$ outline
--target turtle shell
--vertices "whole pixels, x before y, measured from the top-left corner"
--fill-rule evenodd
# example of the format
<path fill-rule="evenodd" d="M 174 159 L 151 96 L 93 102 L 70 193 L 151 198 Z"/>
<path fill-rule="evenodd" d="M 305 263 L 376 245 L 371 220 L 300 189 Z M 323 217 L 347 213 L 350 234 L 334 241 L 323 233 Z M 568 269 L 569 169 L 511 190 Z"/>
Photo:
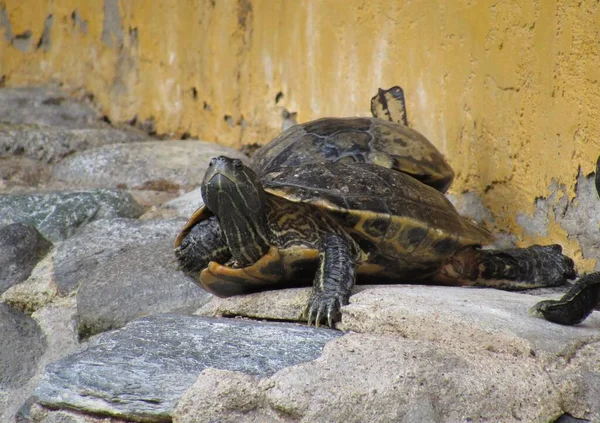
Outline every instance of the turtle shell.
<path fill-rule="evenodd" d="M 494 239 L 489 232 L 459 214 L 447 198 L 437 190 L 405 174 L 372 164 L 360 164 L 326 163 L 300 166 L 295 168 L 282 168 L 263 177 L 263 185 L 266 192 L 287 201 L 310 204 L 331 216 L 349 232 L 365 252 L 381 256 L 385 260 L 407 260 L 419 262 L 434 262 L 442 260 L 464 246 L 487 244 Z"/>
<path fill-rule="evenodd" d="M 303 208 L 303 214 L 320 213 L 336 221 L 354 240 L 361 250 L 357 271 L 359 279 L 365 282 L 406 281 L 423 279 L 437 272 L 442 261 L 464 247 L 490 243 L 493 239 L 491 234 L 471 221 L 461 216 L 443 194 L 405 174 L 371 164 L 317 163 L 293 168 L 281 168 L 262 177 L 263 187 L 272 199 L 284 205 L 275 219 L 287 220 L 298 208 Z M 219 296 L 229 296 L 271 289 L 305 285 L 313 279 L 318 263 L 318 250 L 302 246 L 303 228 L 299 227 L 293 230 L 297 237 L 297 244 L 283 248 L 272 247 L 258 262 L 245 268 L 233 268 L 212 262 L 199 276 L 199 282 L 207 290 Z M 197 217 L 201 219 L 205 214 L 199 213 Z"/>
<path fill-rule="evenodd" d="M 331 162 L 350 163 L 354 162 L 375 164 L 405 173 L 443 192 L 450 186 L 454 176 L 453 170 L 433 144 L 417 131 L 401 124 L 375 118 L 363 117 L 351 118 L 324 118 L 291 127 L 255 153 L 252 158 L 252 166 L 259 174 L 263 175 L 283 167 L 292 167 L 308 163 Z"/>

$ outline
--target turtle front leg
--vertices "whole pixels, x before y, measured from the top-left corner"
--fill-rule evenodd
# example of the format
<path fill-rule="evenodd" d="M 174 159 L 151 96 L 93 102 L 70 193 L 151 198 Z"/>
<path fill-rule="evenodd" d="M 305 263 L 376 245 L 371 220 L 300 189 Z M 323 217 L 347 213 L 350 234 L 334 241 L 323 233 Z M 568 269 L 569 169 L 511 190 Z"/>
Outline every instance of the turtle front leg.
<path fill-rule="evenodd" d="M 347 305 L 355 282 L 356 261 L 352 247 L 346 239 L 336 234 L 328 234 L 321 239 L 320 244 L 319 267 L 315 276 L 312 293 L 304 313 L 309 325 L 313 322 L 318 327 L 323 320 L 331 327 L 340 320 L 340 310 L 343 305 Z"/>
<path fill-rule="evenodd" d="M 550 287 L 563 285 L 568 280 L 576 277 L 573 260 L 562 254 L 562 248 L 559 244 L 544 246 L 536 245 L 525 248 L 519 248 L 499 250 L 481 250 L 469 248 L 458 252 L 444 262 L 439 275 L 440 279 L 452 279 L 463 285 L 471 285 L 505 289 L 528 289 L 542 287 Z"/>
<path fill-rule="evenodd" d="M 216 217 L 212 216 L 211 217 L 196 224 L 189 232 L 174 251 L 179 263 L 179 268 L 189 274 L 196 278 L 201 270 L 207 267 L 210 261 L 214 261 L 221 264 L 225 264 L 232 256 L 223 236 L 220 227 L 219 223 Z"/>

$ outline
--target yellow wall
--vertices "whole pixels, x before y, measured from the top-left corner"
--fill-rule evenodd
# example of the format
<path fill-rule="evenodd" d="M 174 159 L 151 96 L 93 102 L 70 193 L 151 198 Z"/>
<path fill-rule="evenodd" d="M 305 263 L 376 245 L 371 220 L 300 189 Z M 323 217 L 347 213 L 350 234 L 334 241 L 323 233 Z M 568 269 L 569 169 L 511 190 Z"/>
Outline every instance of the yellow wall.
<path fill-rule="evenodd" d="M 590 269 L 594 261 L 581 259 L 578 244 L 558 225 L 551 223 L 547 238 L 528 235 L 516 222 L 517 213 L 533 214 L 536 198 L 549 196 L 552 179 L 565 186 L 568 197 L 574 198 L 579 165 L 584 175 L 591 173 L 600 148 L 600 32 L 598 1 L 508 0 L 431 0 L 409 1 L 371 0 L 89 0 L 1 0 L 13 36 L 31 30 L 31 48 L 25 53 L 6 39 L 6 25 L 0 24 L 0 74 L 9 86 L 55 81 L 91 92 L 112 121 L 154 118 L 158 132 L 184 133 L 229 145 L 255 142 L 264 143 L 280 131 L 283 111 L 297 112 L 298 122 L 325 116 L 369 115 L 369 100 L 377 88 L 400 84 L 406 90 L 410 124 L 431 139 L 446 155 L 457 174 L 453 192 L 476 191 L 495 217 L 495 229 L 515 232 L 522 242 L 560 242 L 570 254 L 578 256 L 580 266 Z M 36 49 L 49 14 L 53 20 L 45 43 Z M 274 99 L 280 91 L 284 95 L 277 105 Z"/>

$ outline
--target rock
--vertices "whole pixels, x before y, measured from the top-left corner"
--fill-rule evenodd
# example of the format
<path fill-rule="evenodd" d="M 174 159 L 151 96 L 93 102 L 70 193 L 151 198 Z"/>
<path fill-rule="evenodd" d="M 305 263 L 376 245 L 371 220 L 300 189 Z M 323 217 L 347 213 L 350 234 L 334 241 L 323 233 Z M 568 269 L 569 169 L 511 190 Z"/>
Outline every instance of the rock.
<path fill-rule="evenodd" d="M 44 237 L 53 242 L 64 240 L 73 234 L 76 229 L 92 221 L 104 218 L 125 217 L 138 217 L 144 211 L 127 192 L 118 190 L 99 189 L 88 191 L 70 191 L 33 194 L 12 194 L 0 195 L 0 224 L 7 224 L 19 222 L 27 223 L 36 227 Z"/>
<path fill-rule="evenodd" d="M 51 171 L 49 166 L 31 159 L 25 157 L 5 156 L 0 155 L 0 192 L 10 192 L 11 189 L 26 189 L 32 187 L 36 187 L 41 184 L 50 179 Z"/>
<path fill-rule="evenodd" d="M 0 421 L 4 422 L 13 421 L 13 416 L 22 416 L 28 412 L 35 400 L 31 398 L 33 392 L 38 385 L 45 365 L 58 359 L 75 350 L 78 344 L 74 326 L 75 304 L 74 298 L 66 298 L 55 302 L 33 313 L 32 317 L 38 324 L 45 336 L 46 346 L 45 352 L 39 359 L 33 375 L 27 382 L 15 387 L 9 391 L 9 401 L 6 407 L 0 409 Z"/>
<path fill-rule="evenodd" d="M 258 381 L 236 373 L 212 370 L 205 370 L 179 402 L 173 416 L 176 423 L 188 423 L 200 421 L 237 422 L 343 421 L 348 422 L 489 422 L 552 421 L 562 414 L 560 393 L 542 366 L 533 357 L 525 358 L 483 350 L 473 350 L 426 341 L 405 340 L 394 335 L 350 334 L 328 343 L 319 359 L 283 369 L 269 378 Z"/>
<path fill-rule="evenodd" d="M 191 313 L 211 299 L 212 295 L 201 289 L 187 276 L 177 269 L 174 259 L 172 243 L 169 239 L 151 244 L 134 246 L 116 251 L 106 257 L 103 265 L 97 266 L 86 274 L 77 293 L 78 331 L 81 339 L 108 330 L 120 328 L 133 319 L 157 313 L 172 312 Z"/>
<path fill-rule="evenodd" d="M 261 388 L 265 391 L 267 408 L 296 421 L 336 421 L 355 422 L 378 421 L 411 422 L 421 421 L 450 422 L 464 421 L 475 422 L 489 422 L 552 421 L 562 413 L 560 394 L 542 366 L 533 359 L 427 341 L 415 341 L 403 339 L 395 335 L 354 334 L 343 337 L 327 345 L 320 359 L 280 371 L 268 380 L 260 381 Z M 256 411 L 264 411 L 260 406 Z"/>
<path fill-rule="evenodd" d="M 56 165 L 53 172 L 53 181 L 68 182 L 71 186 L 86 187 L 125 187 L 137 189 L 167 190 L 198 186 L 202 181 L 206 169 L 211 158 L 220 155 L 243 158 L 243 154 L 235 150 L 215 144 L 201 141 L 185 140 L 187 141 L 152 141 L 110 145 L 87 150 L 67 158 Z"/>
<path fill-rule="evenodd" d="M 139 421 L 168 421 L 179 398 L 194 382 L 201 371 L 209 367 L 240 372 L 259 377 L 266 377 L 285 367 L 315 359 L 319 356 L 325 343 L 340 336 L 340 332 L 282 323 L 263 323 L 224 319 L 210 319 L 170 314 L 156 315 L 131 322 L 122 329 L 101 334 L 91 339 L 85 348 L 46 367 L 45 373 L 35 394 L 41 404 L 53 408 L 77 409 L 89 413 L 108 414 Z"/>
<path fill-rule="evenodd" d="M 1 300 L 16 309 L 25 313 L 30 314 L 47 304 L 54 299 L 58 293 L 53 277 L 54 267 L 53 263 L 56 249 L 45 256 L 36 266 L 27 280 L 10 288 L 1 295 Z"/>
<path fill-rule="evenodd" d="M 139 141 L 149 138 L 146 134 L 132 130 L 126 131 L 110 127 L 102 128 L 81 128 L 41 127 L 37 125 L 12 125 L 0 124 L 0 155 L 13 155 L 22 156 L 49 164 L 54 163 L 74 153 L 108 144 L 122 143 L 132 141 Z"/>
<path fill-rule="evenodd" d="M 16 223 L 0 227 L 0 295 L 9 288 L 27 279 L 38 261 L 49 251 L 52 246 L 33 226 L 22 223 Z"/>
<path fill-rule="evenodd" d="M 11 308 L 8 304 L 0 303 L 0 344 L 0 390 L 19 387 L 30 379 L 35 372 L 38 361 L 46 349 L 46 341 L 38 325 L 31 317 Z"/>
<path fill-rule="evenodd" d="M 108 125 L 100 120 L 100 114 L 80 102 L 68 98 L 66 93 L 54 87 L 24 87 L 20 88 L 4 88 L 0 90 L 0 123 L 11 124 L 23 124 L 49 126 L 60 126 L 72 128 L 83 128 L 92 126 L 99 127 L 107 127 Z"/>
<path fill-rule="evenodd" d="M 577 419 L 584 419 L 595 422 L 600 420 L 600 342 L 596 341 L 587 343 L 582 342 L 578 345 L 573 346 L 572 350 L 561 355 L 552 365 L 547 367 L 548 373 L 561 393 L 564 399 L 562 403 L 563 410 L 570 416 L 564 418 L 562 422 L 575 422 L 582 421 Z"/>
<path fill-rule="evenodd" d="M 485 349 L 528 357 L 532 353 L 540 358 L 549 359 L 586 339 L 600 339 L 600 313 L 594 312 L 584 323 L 574 326 L 561 326 L 528 315 L 528 309 L 542 297 L 490 289 L 410 285 L 368 287 L 352 296 L 349 305 L 343 308 L 340 329 L 369 333 L 392 333 L 410 339 L 423 339 L 443 344 L 470 345 L 474 348 Z"/>
<path fill-rule="evenodd" d="M 191 388 L 187 390 L 178 403 L 173 415 L 173 423 L 196 422 L 213 422 L 226 423 L 249 422 L 281 422 L 290 421 L 277 418 L 276 413 L 270 413 L 265 404 L 265 393 L 259 386 L 260 379 L 243 373 L 217 369 L 209 368 L 202 372 Z"/>
<path fill-rule="evenodd" d="M 171 244 L 185 223 L 185 219 L 139 221 L 131 219 L 107 219 L 94 222 L 81 229 L 77 234 L 59 245 L 55 258 L 55 278 L 59 293 L 63 296 L 67 295 L 76 289 L 81 281 L 96 273 L 97 269 L 106 269 L 111 266 L 110 257 L 117 252 L 126 250 L 130 247 L 151 244 L 164 240 Z"/>
<path fill-rule="evenodd" d="M 194 314 L 202 316 L 213 317 L 231 317 L 240 316 L 261 319 L 284 321 L 302 321 L 301 315 L 306 307 L 311 293 L 311 289 L 307 288 L 305 289 L 286 289 L 274 291 L 268 291 L 245 295 L 240 295 L 227 298 L 221 298 L 215 297 L 209 302 L 198 309 Z"/>
<path fill-rule="evenodd" d="M 201 195 L 201 188 L 197 188 L 176 198 L 175 198 L 164 204 L 164 207 L 175 210 L 179 216 L 183 216 L 188 218 L 199 208 L 204 205 Z"/>

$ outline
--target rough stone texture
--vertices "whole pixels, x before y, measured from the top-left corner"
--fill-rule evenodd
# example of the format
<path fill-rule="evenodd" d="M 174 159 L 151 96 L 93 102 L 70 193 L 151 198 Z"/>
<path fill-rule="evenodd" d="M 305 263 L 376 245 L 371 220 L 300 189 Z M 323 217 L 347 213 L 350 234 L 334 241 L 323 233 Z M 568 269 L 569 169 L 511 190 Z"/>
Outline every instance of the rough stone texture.
<path fill-rule="evenodd" d="M 201 194 L 201 188 L 197 188 L 169 201 L 163 205 L 164 207 L 175 210 L 179 216 L 190 217 L 194 212 L 196 210 L 204 204 Z"/>
<path fill-rule="evenodd" d="M 12 307 L 23 312 L 30 314 L 47 304 L 59 293 L 54 282 L 54 265 L 53 263 L 56 250 L 51 250 L 36 266 L 27 280 L 8 289 L 0 296 L 0 300 L 8 304 Z"/>
<path fill-rule="evenodd" d="M 34 400 L 30 398 L 33 392 L 38 385 L 45 366 L 49 363 L 57 360 L 75 350 L 78 344 L 75 332 L 74 318 L 75 314 L 75 303 L 73 298 L 61 299 L 33 313 L 32 317 L 37 323 L 45 336 L 46 344 L 45 352 L 39 359 L 33 369 L 33 374 L 29 379 L 7 391 L 7 403 L 5 407 L 0 407 L 0 422 L 13 422 L 12 417 L 19 413 L 22 415 L 30 407 Z M 0 351 L 4 345 L 0 343 Z"/>
<path fill-rule="evenodd" d="M 97 219 L 120 217 L 137 217 L 144 211 L 126 191 L 103 189 L 87 191 L 71 191 L 34 194 L 14 194 L 0 195 L 0 224 L 6 224 L 18 222 L 28 223 L 35 226 L 43 236 L 53 242 L 63 240 L 72 235 L 77 228 Z"/>
<path fill-rule="evenodd" d="M 52 244 L 42 237 L 35 227 L 22 223 L 9 224 L 11 225 L 0 226 L 0 295 L 9 288 L 27 279 L 38 261 L 50 250 Z"/>
<path fill-rule="evenodd" d="M 21 88 L 5 88 L 0 91 L 0 123 L 9 124 L 20 124 L 50 126 L 59 126 L 71 128 L 84 128 L 92 126 L 101 127 L 108 127 L 105 123 L 99 120 L 101 116 L 91 108 L 69 98 L 67 94 L 56 88 L 50 87 L 23 87 Z"/>
<path fill-rule="evenodd" d="M 46 342 L 38 324 L 31 317 L 11 308 L 8 304 L 0 303 L 0 337 L 2 341 L 0 345 L 0 390 L 16 388 L 28 381 L 34 375 L 38 361 L 46 349 Z"/>
<path fill-rule="evenodd" d="M 51 171 L 50 167 L 45 164 L 36 161 L 25 157 L 5 156 L 0 156 L 0 192 L 8 192 L 16 187 L 20 189 L 24 187 L 34 187 L 39 185 L 50 179 Z"/>
<path fill-rule="evenodd" d="M 185 219 L 139 221 L 131 219 L 105 219 L 94 222 L 81 229 L 77 234 L 59 245 L 55 258 L 55 279 L 60 295 L 67 295 L 78 287 L 81 281 L 97 271 L 112 266 L 109 257 L 120 251 L 124 251 L 132 247 L 156 243 L 160 241 L 168 241 L 171 245 L 179 231 L 185 223 Z"/>
<path fill-rule="evenodd" d="M 525 358 L 488 351 L 477 351 L 425 341 L 406 340 L 394 335 L 351 334 L 327 344 L 321 357 L 314 361 L 283 369 L 268 379 L 254 381 L 248 377 L 206 370 L 181 400 L 174 414 L 174 423 L 189 423 L 198 421 L 243 422 L 271 421 L 280 422 L 342 421 L 347 422 L 488 422 L 551 421 L 562 414 L 560 406 L 560 394 L 542 367 L 532 358 Z"/>
<path fill-rule="evenodd" d="M 165 240 L 159 242 L 118 250 L 107 256 L 103 266 L 97 266 L 86 274 L 77 293 L 78 331 L 82 338 L 112 329 L 120 328 L 133 319 L 153 314 L 169 312 L 185 312 L 190 313 L 210 300 L 212 295 L 203 290 L 182 272 L 177 270 L 177 265 L 174 260 L 172 242 Z"/>
<path fill-rule="evenodd" d="M 214 297 L 211 301 L 199 308 L 195 313 L 197 315 L 211 317 L 230 317 L 241 316 L 259 319 L 293 321 L 301 321 L 301 316 L 308 302 L 310 295 L 311 289 L 282 289 L 284 290 L 259 292 L 254 294 L 234 296 L 227 298 Z M 355 288 L 355 292 L 361 288 Z"/>
<path fill-rule="evenodd" d="M 37 404 L 32 404 L 31 408 L 26 410 L 21 410 L 23 417 L 22 423 L 105 423 L 131 423 L 131 421 L 110 417 L 106 417 L 86 415 L 79 412 L 66 410 L 50 410 Z"/>
<path fill-rule="evenodd" d="M 49 164 L 54 163 L 76 152 L 108 144 L 123 143 L 127 141 L 139 141 L 149 138 L 146 134 L 132 130 L 126 131 L 109 127 L 105 128 L 81 128 L 77 129 L 54 127 L 42 127 L 35 125 L 12 125 L 0 124 L 0 155 L 12 155 L 23 156 Z"/>
<path fill-rule="evenodd" d="M 154 189 L 161 188 L 168 189 L 198 186 L 202 181 L 205 171 L 211 158 L 220 155 L 243 158 L 243 154 L 235 150 L 208 142 L 185 140 L 187 141 L 155 141 L 114 144 L 85 151 L 69 157 L 56 165 L 53 172 L 53 180 L 69 183 L 74 186 L 89 187 L 121 187 Z"/>
<path fill-rule="evenodd" d="M 48 366 L 36 393 L 40 403 L 52 407 L 83 409 L 92 413 L 100 413 L 139 420 L 156 421 L 168 420 L 178 399 L 194 382 L 201 371 L 209 367 L 242 372 L 264 378 L 285 367 L 314 359 L 319 356 L 325 343 L 340 336 L 340 332 L 282 323 L 263 323 L 224 319 L 210 319 L 169 314 L 152 316 L 131 322 L 122 329 L 101 334 L 91 340 L 86 348 Z"/>

